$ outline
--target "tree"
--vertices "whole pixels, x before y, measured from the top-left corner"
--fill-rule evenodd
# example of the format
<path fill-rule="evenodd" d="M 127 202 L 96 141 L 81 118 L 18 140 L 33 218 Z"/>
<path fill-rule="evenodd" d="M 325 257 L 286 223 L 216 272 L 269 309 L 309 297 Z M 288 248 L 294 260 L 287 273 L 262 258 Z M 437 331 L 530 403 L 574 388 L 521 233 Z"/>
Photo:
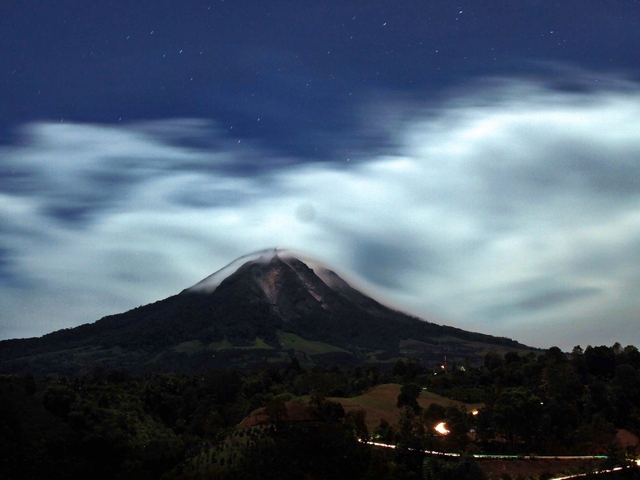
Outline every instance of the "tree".
<path fill-rule="evenodd" d="M 411 383 L 402 386 L 401 391 L 397 398 L 397 407 L 400 408 L 404 406 L 407 406 L 413 409 L 416 413 L 420 412 L 421 408 L 417 401 L 418 397 L 420 396 L 421 390 L 421 386 Z"/>
<path fill-rule="evenodd" d="M 636 369 L 640 369 L 640 351 L 636 347 L 632 345 L 627 345 L 623 350 L 622 354 L 620 355 L 624 357 L 624 362 L 621 363 L 627 363 L 631 365 Z"/>
<path fill-rule="evenodd" d="M 615 369 L 616 361 L 614 349 L 606 346 L 600 346 L 594 347 L 588 346 L 584 353 L 588 370 L 591 375 L 598 377 L 609 378 L 613 377 Z"/>
<path fill-rule="evenodd" d="M 572 350 L 571 357 L 571 361 L 574 362 L 578 362 L 583 359 L 584 351 L 580 345 L 576 345 Z"/>
<path fill-rule="evenodd" d="M 270 423 L 275 426 L 276 430 L 279 427 L 282 420 L 288 418 L 288 413 L 285 402 L 280 398 L 276 397 L 267 404 L 265 408 L 265 412 L 268 418 Z"/>
<path fill-rule="evenodd" d="M 302 373 L 302 369 L 299 361 L 297 357 L 293 356 L 291 359 L 288 369 L 288 372 L 293 372 L 296 374 Z"/>
<path fill-rule="evenodd" d="M 485 355 L 484 360 L 484 365 L 488 370 L 492 371 L 504 365 L 504 361 L 502 357 L 498 353 L 494 351 L 490 351 Z"/>
<path fill-rule="evenodd" d="M 540 358 L 541 361 L 546 364 L 562 364 L 568 362 L 567 356 L 563 353 L 561 349 L 555 346 L 548 348 L 545 352 Z"/>
<path fill-rule="evenodd" d="M 482 471 L 477 461 L 471 455 L 463 454 L 457 461 L 447 460 L 434 457 L 426 457 L 423 466 L 423 475 L 426 480 L 482 480 L 487 477 Z"/>
<path fill-rule="evenodd" d="M 555 399 L 560 402 L 569 403 L 575 403 L 584 391 L 579 377 L 575 372 L 574 367 L 568 363 L 558 364 L 548 365 L 543 369 L 541 379 L 543 383 L 542 387 L 548 396 Z"/>
<path fill-rule="evenodd" d="M 571 355 L 571 363 L 574 367 L 577 373 L 581 378 L 586 380 L 588 374 L 588 370 L 585 355 L 583 350 L 579 344 L 573 348 Z"/>
<path fill-rule="evenodd" d="M 411 471 L 415 471 L 421 468 L 423 455 L 422 451 L 424 450 L 426 441 L 424 426 L 412 408 L 405 406 L 400 415 L 398 422 L 399 431 L 397 436 L 396 451 L 395 450 L 396 462 Z"/>
<path fill-rule="evenodd" d="M 309 413 L 318 420 L 326 422 L 336 422 L 345 417 L 344 409 L 340 403 L 327 400 L 324 394 L 320 393 L 316 393 L 311 396 L 308 408 Z"/>
<path fill-rule="evenodd" d="M 68 385 L 54 385 L 49 387 L 48 387 L 43 396 L 43 404 L 46 409 L 55 415 L 65 419 L 70 412 L 73 404 L 76 400 L 76 394 Z"/>
<path fill-rule="evenodd" d="M 404 363 L 401 359 L 398 359 L 394 365 L 392 371 L 393 375 L 396 376 L 403 376 L 406 372 L 406 367 Z"/>
<path fill-rule="evenodd" d="M 507 352 L 504 357 L 504 360 L 507 365 L 520 363 L 521 360 L 519 355 L 517 351 L 513 351 L 511 352 Z"/>
<path fill-rule="evenodd" d="M 494 416 L 497 426 L 503 430 L 511 444 L 515 444 L 516 439 L 519 438 L 528 443 L 535 432 L 541 408 L 541 399 L 523 387 L 517 387 L 504 389 L 498 397 L 494 406 Z"/>
<path fill-rule="evenodd" d="M 395 433 L 393 429 L 389 423 L 385 419 L 381 418 L 379 424 L 376 428 L 374 432 L 374 438 L 379 441 L 386 444 L 394 444 L 394 439 Z"/>
<path fill-rule="evenodd" d="M 422 413 L 423 422 L 430 426 L 436 425 L 438 423 L 446 419 L 447 412 L 446 408 L 442 405 L 435 403 L 431 403 Z"/>
<path fill-rule="evenodd" d="M 620 364 L 615 369 L 615 383 L 624 389 L 634 391 L 638 388 L 638 375 L 635 369 L 631 365 L 627 364 Z"/>
<path fill-rule="evenodd" d="M 365 441 L 369 439 L 369 432 L 366 423 L 366 411 L 362 409 L 356 409 L 358 410 L 353 410 L 347 413 L 345 417 L 345 424 L 351 427 L 358 438 Z"/>
<path fill-rule="evenodd" d="M 449 431 L 446 437 L 446 444 L 449 449 L 448 451 L 454 450 L 461 451 L 466 447 L 469 441 L 469 438 L 467 434 L 470 428 L 469 415 L 465 410 L 460 410 L 457 406 L 451 405 L 446 408 L 446 426 Z"/>

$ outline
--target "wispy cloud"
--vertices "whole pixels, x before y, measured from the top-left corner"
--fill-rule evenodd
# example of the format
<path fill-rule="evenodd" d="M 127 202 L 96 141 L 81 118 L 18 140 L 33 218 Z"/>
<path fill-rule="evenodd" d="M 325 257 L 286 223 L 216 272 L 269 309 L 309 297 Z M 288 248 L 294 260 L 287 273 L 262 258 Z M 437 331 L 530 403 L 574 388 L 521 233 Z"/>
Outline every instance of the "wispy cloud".
<path fill-rule="evenodd" d="M 394 124 L 395 150 L 313 163 L 275 156 L 255 145 L 228 140 L 213 124 L 198 120 L 175 120 L 118 127 L 74 124 L 25 124 L 23 144 L 0 151 L 0 302 L 3 306 L 0 337 L 40 335 L 57 328 L 69 327 L 177 293 L 243 254 L 275 245 L 303 250 L 356 275 L 393 304 L 434 321 L 516 339 L 540 347 L 556 345 L 569 349 L 576 344 L 640 343 L 636 325 L 640 302 L 636 295 L 640 277 L 640 91 L 629 87 L 576 93 L 549 89 L 541 84 L 510 81 L 489 96 L 468 95 L 435 110 L 426 110 Z M 385 114 L 370 108 L 360 143 L 368 136 L 367 121 L 379 129 Z"/>

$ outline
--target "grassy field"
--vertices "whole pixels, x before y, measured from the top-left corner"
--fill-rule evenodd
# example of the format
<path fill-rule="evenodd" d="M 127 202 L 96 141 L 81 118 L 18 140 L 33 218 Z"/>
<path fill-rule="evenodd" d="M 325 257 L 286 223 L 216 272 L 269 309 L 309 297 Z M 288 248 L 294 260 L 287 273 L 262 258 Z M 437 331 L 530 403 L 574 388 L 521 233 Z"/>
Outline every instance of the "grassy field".
<path fill-rule="evenodd" d="M 331 353 L 350 353 L 343 349 L 332 345 L 320 342 L 307 340 L 292 333 L 286 332 L 278 332 L 278 339 L 283 350 L 293 349 L 309 356 Z M 206 345 L 198 340 L 194 340 L 181 343 L 174 348 L 175 352 L 191 355 L 205 351 L 215 351 L 231 349 L 250 350 L 262 349 L 273 350 L 273 347 L 265 343 L 262 338 L 257 337 L 251 345 L 238 346 L 231 343 L 226 339 L 222 341 L 210 343 Z"/>
<path fill-rule="evenodd" d="M 368 392 L 360 396 L 351 398 L 341 398 L 333 397 L 328 399 L 341 403 L 346 413 L 352 410 L 363 409 L 366 413 L 366 420 L 368 428 L 372 430 L 379 424 L 381 419 L 384 419 L 392 425 L 397 423 L 400 415 L 401 409 L 396 406 L 397 402 L 397 398 L 400 393 L 401 388 L 401 384 L 386 384 L 384 385 L 378 385 Z M 481 404 L 468 404 L 443 397 L 427 391 L 423 391 L 418 400 L 421 407 L 426 408 L 433 403 L 445 406 L 454 405 L 461 408 L 463 407 L 470 411 L 481 406 Z"/>
<path fill-rule="evenodd" d="M 287 350 L 292 349 L 306 354 L 307 355 L 314 355 L 339 352 L 344 353 L 350 353 L 345 350 L 335 346 L 325 343 L 307 340 L 292 333 L 286 332 L 279 332 L 278 337 L 283 349 Z"/>
<path fill-rule="evenodd" d="M 190 355 L 202 352 L 203 351 L 214 351 L 232 349 L 249 350 L 262 349 L 273 350 L 273 347 L 265 343 L 261 338 L 257 337 L 251 345 L 235 346 L 225 339 L 225 340 L 219 342 L 215 342 L 205 345 L 198 340 L 194 340 L 181 343 L 174 348 L 175 351 L 179 353 L 184 353 Z"/>
<path fill-rule="evenodd" d="M 353 410 L 363 409 L 366 413 L 366 419 L 367 427 L 372 431 L 378 426 L 382 418 L 392 425 L 396 424 L 400 416 L 401 409 L 396 406 L 401 384 L 385 384 L 376 386 L 368 392 L 360 396 L 351 398 L 333 397 L 327 397 L 328 400 L 340 403 L 343 407 L 346 413 Z M 445 406 L 453 405 L 471 411 L 482 406 L 481 404 L 468 404 L 443 397 L 430 392 L 423 391 L 418 401 L 422 408 L 426 408 L 433 403 Z M 306 408 L 310 396 L 303 396 L 298 399 L 286 402 L 289 420 L 305 420 L 309 419 Z M 263 408 L 255 411 L 240 424 L 239 428 L 245 428 L 257 425 L 266 424 L 268 420 Z"/>

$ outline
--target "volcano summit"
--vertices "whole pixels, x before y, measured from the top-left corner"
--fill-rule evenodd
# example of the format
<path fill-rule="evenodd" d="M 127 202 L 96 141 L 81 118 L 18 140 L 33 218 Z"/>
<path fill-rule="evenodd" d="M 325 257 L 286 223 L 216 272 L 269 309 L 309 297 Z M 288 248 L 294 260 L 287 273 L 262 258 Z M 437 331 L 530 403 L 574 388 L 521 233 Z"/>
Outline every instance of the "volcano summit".
<path fill-rule="evenodd" d="M 413 357 L 426 364 L 440 363 L 445 355 L 460 362 L 478 363 L 488 350 L 533 350 L 514 341 L 427 322 L 384 306 L 354 288 L 333 271 L 314 260 L 287 250 L 270 249 L 244 256 L 177 295 L 75 328 L 62 330 L 41 337 L 0 342 L 0 371 L 38 374 L 55 373 L 67 375 L 81 373 L 97 363 L 109 368 L 122 368 L 132 371 L 200 371 L 220 367 L 252 368 L 266 364 L 286 362 L 296 356 L 302 365 L 388 363 L 400 358 Z"/>

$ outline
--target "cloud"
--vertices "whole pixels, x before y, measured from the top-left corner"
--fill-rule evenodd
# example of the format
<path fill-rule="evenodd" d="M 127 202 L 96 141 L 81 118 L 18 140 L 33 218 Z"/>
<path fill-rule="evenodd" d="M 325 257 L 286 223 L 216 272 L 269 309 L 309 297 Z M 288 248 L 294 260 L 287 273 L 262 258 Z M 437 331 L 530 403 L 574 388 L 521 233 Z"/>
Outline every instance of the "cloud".
<path fill-rule="evenodd" d="M 267 247 L 288 247 L 304 251 L 359 278 L 362 285 L 392 304 L 433 321 L 515 339 L 539 347 L 640 342 L 635 326 L 640 305 L 637 297 L 640 233 L 640 90 L 631 88 L 588 91 L 557 91 L 540 84 L 512 80 L 487 96 L 483 92 L 454 99 L 444 106 L 417 113 L 414 107 L 405 122 L 394 122 L 393 148 L 329 162 L 305 162 L 275 156 L 253 144 L 231 141 L 212 123 L 191 119 L 118 126 L 37 123 L 24 126 L 24 144 L 0 150 L 0 220 L 0 303 L 5 306 L 0 325 L 0 337 L 35 335 L 89 321 L 171 295 L 199 281 L 238 256 Z M 378 129 L 385 117 L 368 109 L 369 123 Z M 364 121 L 362 142 L 369 135 Z"/>

